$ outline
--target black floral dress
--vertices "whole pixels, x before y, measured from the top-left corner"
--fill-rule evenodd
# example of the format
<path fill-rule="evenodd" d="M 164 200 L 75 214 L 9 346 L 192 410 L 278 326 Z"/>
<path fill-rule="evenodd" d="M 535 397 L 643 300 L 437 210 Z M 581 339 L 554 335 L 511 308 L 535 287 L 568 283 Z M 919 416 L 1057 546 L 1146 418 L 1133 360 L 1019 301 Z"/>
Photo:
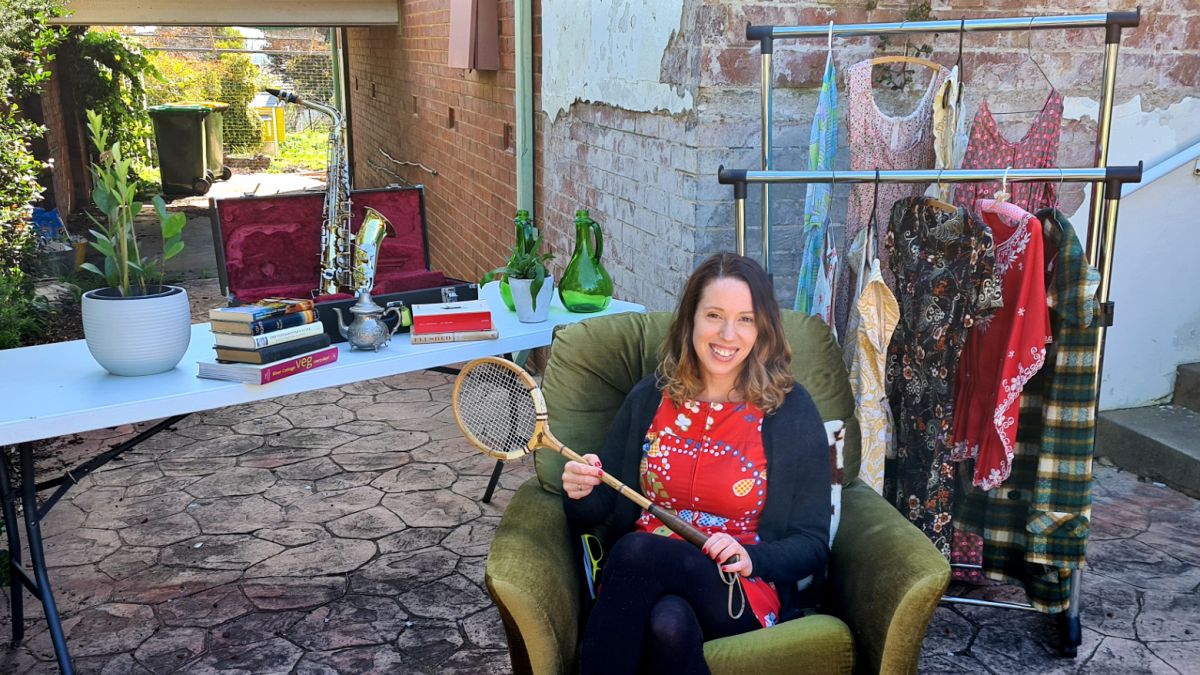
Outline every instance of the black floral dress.
<path fill-rule="evenodd" d="M 886 480 L 886 495 L 949 559 L 952 534 L 951 517 L 954 496 L 955 466 L 948 456 L 951 448 L 955 374 L 969 329 L 1001 305 L 1000 289 L 994 278 L 994 253 L 990 230 L 961 207 L 953 214 L 931 206 L 925 196 L 900 199 L 894 204 L 886 240 L 891 268 L 896 277 L 900 319 L 889 346 L 887 362 L 887 389 L 895 423 L 896 463 Z"/>

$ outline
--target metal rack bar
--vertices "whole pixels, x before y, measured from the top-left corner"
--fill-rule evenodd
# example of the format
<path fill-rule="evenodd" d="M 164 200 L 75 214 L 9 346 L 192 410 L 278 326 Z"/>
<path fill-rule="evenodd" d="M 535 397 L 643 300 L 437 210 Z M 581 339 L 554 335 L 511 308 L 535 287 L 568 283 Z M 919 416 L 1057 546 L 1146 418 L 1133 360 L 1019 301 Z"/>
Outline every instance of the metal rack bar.
<path fill-rule="evenodd" d="M 1007 178 L 1007 182 L 1076 182 L 1115 181 L 1119 183 L 1136 183 L 1141 181 L 1142 163 L 1136 165 L 1078 168 L 1000 169 L 914 170 L 888 170 L 876 172 L 872 170 L 840 171 L 765 171 L 726 169 L 722 166 L 718 170 L 718 182 L 722 184 L 761 184 L 776 183 L 797 184 L 820 183 L 872 183 L 877 180 L 882 183 L 962 183 L 998 181 Z"/>
<path fill-rule="evenodd" d="M 898 34 L 985 32 L 1038 29 L 1062 29 L 1103 27 L 1120 29 L 1136 27 L 1140 20 L 1140 8 L 1136 11 L 1123 11 L 1092 14 L 1024 17 L 983 18 L 960 20 L 942 20 L 907 22 L 851 24 L 834 24 L 832 28 L 834 36 L 852 36 L 859 37 Z M 828 25 L 781 26 L 748 25 L 746 35 L 748 40 L 763 40 L 828 37 L 830 29 Z"/>

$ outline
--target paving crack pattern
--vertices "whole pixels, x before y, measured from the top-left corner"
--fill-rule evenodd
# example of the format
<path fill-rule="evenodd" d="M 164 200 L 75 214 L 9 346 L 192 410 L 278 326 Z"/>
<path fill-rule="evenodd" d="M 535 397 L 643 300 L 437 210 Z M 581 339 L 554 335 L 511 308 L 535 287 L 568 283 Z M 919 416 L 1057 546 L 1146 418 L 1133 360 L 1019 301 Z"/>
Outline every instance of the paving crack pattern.
<path fill-rule="evenodd" d="M 507 673 L 511 670 L 500 619 L 482 579 L 489 545 L 515 489 L 533 475 L 532 457 L 508 463 L 491 505 L 479 501 L 493 464 L 461 439 L 447 403 L 452 377 L 428 370 L 194 414 L 79 482 L 43 523 L 50 573 L 71 650 L 79 673 Z M 938 607 L 925 638 L 922 673 L 1200 673 L 1200 506 L 1196 500 L 1098 464 L 1089 566 L 1082 578 L 1084 641 L 1074 661 L 1056 657 L 1056 623 L 1048 616 L 978 607 Z M 0 649 L 0 673 L 57 673 L 41 607 L 26 595 L 26 639 Z M 83 461 L 138 431 L 129 425 L 58 439 L 39 468 L 41 479 Z M 956 594 L 1022 602 L 1020 588 L 955 587 Z M 10 622 L 8 602 L 0 603 L 0 631 Z"/>

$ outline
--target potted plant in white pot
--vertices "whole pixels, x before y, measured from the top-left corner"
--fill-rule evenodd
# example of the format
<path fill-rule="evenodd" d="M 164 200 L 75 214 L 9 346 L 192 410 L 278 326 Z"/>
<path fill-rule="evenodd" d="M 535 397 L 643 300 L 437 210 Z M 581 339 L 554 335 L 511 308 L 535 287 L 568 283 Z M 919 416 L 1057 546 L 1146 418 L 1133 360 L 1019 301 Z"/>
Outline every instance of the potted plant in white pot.
<path fill-rule="evenodd" d="M 529 222 L 522 232 L 519 228 L 516 246 L 506 266 L 492 270 L 489 274 L 502 277 L 508 284 L 518 320 L 525 323 L 535 323 L 546 321 L 553 296 L 553 279 L 546 270 L 545 263 L 554 257 L 552 253 L 541 253 L 543 237 L 536 227 Z"/>
<path fill-rule="evenodd" d="M 92 247 L 104 255 L 104 270 L 91 263 L 85 263 L 80 267 L 107 279 L 108 287 L 88 291 L 82 297 L 82 315 L 85 339 L 90 352 L 98 363 L 114 375 L 135 376 L 164 372 L 175 367 L 186 352 L 190 341 L 191 315 L 187 293 L 183 288 L 162 284 L 163 264 L 183 250 L 182 231 L 187 219 L 183 213 L 168 214 L 161 196 L 155 196 L 153 201 L 159 218 L 163 242 L 162 255 L 156 259 L 141 257 L 133 221 L 143 205 L 136 200 L 136 185 L 131 179 L 130 160 L 122 156 L 119 142 L 108 146 L 108 135 L 101 116 L 88 109 L 88 133 L 99 154 L 98 162 L 90 164 L 94 185 L 92 195 L 94 204 L 106 216 L 104 224 L 94 219 Z"/>

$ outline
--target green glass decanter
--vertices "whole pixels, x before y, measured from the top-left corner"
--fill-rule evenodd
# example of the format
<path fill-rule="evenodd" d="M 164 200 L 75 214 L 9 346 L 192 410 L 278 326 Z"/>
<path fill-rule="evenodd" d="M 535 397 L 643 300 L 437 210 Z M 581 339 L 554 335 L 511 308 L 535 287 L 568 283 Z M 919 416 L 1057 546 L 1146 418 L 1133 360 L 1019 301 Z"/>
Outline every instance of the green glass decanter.
<path fill-rule="evenodd" d="M 575 220 L 576 236 L 574 253 L 559 283 L 559 295 L 564 307 L 572 312 L 591 313 L 605 310 L 610 303 L 613 293 L 612 279 L 602 264 L 603 236 L 600 225 L 591 219 L 587 210 L 577 210 Z"/>

